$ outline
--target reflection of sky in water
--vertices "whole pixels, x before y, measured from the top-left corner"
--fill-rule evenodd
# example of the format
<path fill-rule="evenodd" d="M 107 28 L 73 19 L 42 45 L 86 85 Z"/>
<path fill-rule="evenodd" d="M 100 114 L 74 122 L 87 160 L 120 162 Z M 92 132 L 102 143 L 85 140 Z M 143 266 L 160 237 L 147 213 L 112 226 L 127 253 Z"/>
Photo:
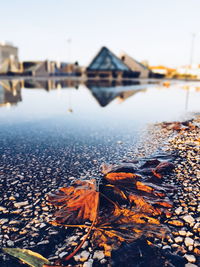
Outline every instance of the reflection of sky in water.
<path fill-rule="evenodd" d="M 200 93 L 192 87 L 189 92 L 185 90 L 178 83 L 168 88 L 157 85 L 135 87 L 113 88 L 106 88 L 102 89 L 98 88 L 89 89 L 84 86 L 80 86 L 79 89 L 71 88 L 56 89 L 48 92 L 43 89 L 22 89 L 17 105 L 0 108 L 0 154 L 7 153 L 6 163 L 10 157 L 10 165 L 17 155 L 24 161 L 24 155 L 29 155 L 25 158 L 35 156 L 41 158 L 41 166 L 54 164 L 58 167 L 62 165 L 63 172 L 72 175 L 72 173 L 79 175 L 84 171 L 89 169 L 93 166 L 92 159 L 98 160 L 98 165 L 105 161 L 114 162 L 124 157 L 135 145 L 140 134 L 148 123 L 183 119 L 185 114 L 192 112 L 200 112 Z M 187 110 L 186 112 L 186 102 L 188 96 Z M 78 160 L 79 165 L 75 165 Z M 99 105 L 103 103 L 104 107 Z"/>
<path fill-rule="evenodd" d="M 176 120 L 188 112 L 199 112 L 200 94 L 192 88 L 189 92 L 176 84 L 176 85 L 169 88 L 165 88 L 158 85 L 152 86 L 148 89 L 139 91 L 131 91 L 133 95 L 128 96 L 122 101 L 119 96 L 114 99 L 106 107 L 101 107 L 90 91 L 90 90 L 81 85 L 78 89 L 71 88 L 59 89 L 48 92 L 43 89 L 22 89 L 22 102 L 20 102 L 16 105 L 8 108 L 4 107 L 1 107 L 0 112 L 0 122 L 11 122 L 15 123 L 25 121 L 30 121 L 32 122 L 47 119 L 57 119 L 62 118 L 64 122 L 72 124 L 83 123 L 87 124 L 91 123 L 96 126 L 103 123 L 112 125 L 121 126 L 118 124 L 133 124 L 142 125 L 151 122 L 156 122 L 166 120 Z M 107 88 L 103 90 L 114 92 L 115 88 Z M 68 112 L 72 109 L 73 113 Z M 186 102 L 188 97 L 188 105 Z"/>

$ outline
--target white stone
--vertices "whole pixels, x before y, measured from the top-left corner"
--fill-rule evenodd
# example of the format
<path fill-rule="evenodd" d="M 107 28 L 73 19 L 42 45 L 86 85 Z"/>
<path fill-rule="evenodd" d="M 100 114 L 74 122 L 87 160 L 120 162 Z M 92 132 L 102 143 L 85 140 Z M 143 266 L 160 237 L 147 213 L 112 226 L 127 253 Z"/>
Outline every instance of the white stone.
<path fill-rule="evenodd" d="M 179 237 L 177 237 L 174 239 L 176 243 L 181 243 L 183 241 L 183 237 L 177 236 Z"/>
<path fill-rule="evenodd" d="M 49 211 L 49 208 L 47 207 L 42 207 L 42 210 L 45 211 Z"/>
<path fill-rule="evenodd" d="M 185 254 L 184 257 L 189 261 L 187 262 L 194 263 L 196 262 L 196 259 L 194 255 Z"/>
<path fill-rule="evenodd" d="M 84 262 L 87 261 L 88 257 L 89 259 L 90 253 L 87 251 L 82 251 L 80 255 L 80 261 Z"/>
<path fill-rule="evenodd" d="M 10 240 L 8 240 L 7 243 L 8 246 L 13 247 L 14 246 L 14 242 Z"/>
<path fill-rule="evenodd" d="M 29 204 L 28 201 L 23 201 L 25 202 L 20 202 L 14 203 L 14 205 L 16 208 L 20 208 Z"/>
<path fill-rule="evenodd" d="M 12 220 L 8 223 L 11 224 L 20 224 L 20 221 L 14 220 Z"/>
<path fill-rule="evenodd" d="M 6 219 L 0 219 L 0 225 L 2 225 L 8 222 L 10 220 Z"/>
<path fill-rule="evenodd" d="M 185 245 L 188 247 L 193 245 L 194 244 L 194 240 L 192 238 L 188 237 L 186 237 L 184 241 Z"/>
<path fill-rule="evenodd" d="M 72 236 L 68 238 L 68 241 L 69 243 L 75 241 L 80 237 L 77 236 Z"/>
<path fill-rule="evenodd" d="M 175 213 L 178 215 L 180 215 L 182 213 L 183 209 L 182 207 L 177 207 L 179 208 L 175 209 Z"/>
<path fill-rule="evenodd" d="M 89 259 L 88 261 L 84 262 L 83 267 L 92 267 L 93 265 L 93 259 Z"/>
<path fill-rule="evenodd" d="M 68 252 L 61 252 L 59 255 L 60 258 L 62 258 L 68 254 Z"/>
<path fill-rule="evenodd" d="M 42 245 L 49 244 L 49 240 L 44 240 L 38 243 L 36 244 L 38 245 Z"/>
<path fill-rule="evenodd" d="M 181 236 L 186 236 L 187 232 L 183 230 L 180 230 L 179 233 Z"/>
<path fill-rule="evenodd" d="M 187 215 L 183 217 L 183 220 L 191 225 L 193 225 L 195 221 L 193 217 L 191 215 Z"/>
<path fill-rule="evenodd" d="M 41 223 L 40 228 L 42 228 L 46 226 L 46 224 L 45 223 Z"/>
<path fill-rule="evenodd" d="M 169 245 L 165 245 L 165 247 L 164 245 L 162 249 L 166 250 L 164 249 L 170 249 L 171 251 L 171 247 Z"/>
<path fill-rule="evenodd" d="M 94 252 L 93 259 L 95 259 L 100 260 L 104 258 L 104 252 L 99 250 L 98 250 Z"/>
<path fill-rule="evenodd" d="M 80 259 L 80 254 L 76 254 L 74 257 L 75 261 L 79 261 Z"/>
<path fill-rule="evenodd" d="M 194 229 L 196 229 L 200 227 L 200 223 L 196 223 L 193 228 Z"/>
<path fill-rule="evenodd" d="M 83 245 L 82 244 L 82 249 L 85 249 L 88 245 L 88 241 L 85 241 Z"/>
<path fill-rule="evenodd" d="M 187 267 L 199 267 L 197 265 L 190 263 L 188 263 L 184 266 Z"/>
<path fill-rule="evenodd" d="M 192 236 L 193 236 L 193 233 L 192 233 L 188 231 L 186 235 L 187 237 Z"/>
<path fill-rule="evenodd" d="M 194 243 L 194 247 L 196 247 L 200 246 L 200 242 L 199 241 L 195 241 Z"/>
<path fill-rule="evenodd" d="M 18 210 L 13 210 L 12 213 L 15 214 L 19 214 L 24 210 L 20 209 L 16 209 Z"/>

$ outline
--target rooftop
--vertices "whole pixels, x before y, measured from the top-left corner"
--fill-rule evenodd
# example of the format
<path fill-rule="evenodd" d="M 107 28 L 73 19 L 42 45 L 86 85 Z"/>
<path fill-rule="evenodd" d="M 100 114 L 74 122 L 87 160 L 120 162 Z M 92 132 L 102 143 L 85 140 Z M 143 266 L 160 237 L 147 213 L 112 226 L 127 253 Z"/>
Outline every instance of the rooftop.
<path fill-rule="evenodd" d="M 106 47 L 102 47 L 100 51 L 98 53 L 94 58 L 90 64 L 87 69 L 90 70 L 109 70 L 116 71 L 114 70 L 126 71 L 130 71 L 129 67 L 124 63 L 123 63 L 121 59 L 120 59 L 115 55 L 107 48 Z"/>

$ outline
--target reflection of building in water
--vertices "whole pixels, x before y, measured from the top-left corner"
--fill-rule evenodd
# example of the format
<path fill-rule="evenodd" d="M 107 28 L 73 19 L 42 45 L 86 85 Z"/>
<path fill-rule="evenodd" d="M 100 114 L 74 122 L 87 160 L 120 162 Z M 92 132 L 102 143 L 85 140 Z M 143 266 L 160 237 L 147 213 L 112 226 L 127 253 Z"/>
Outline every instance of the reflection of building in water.
<path fill-rule="evenodd" d="M 0 106 L 6 106 L 13 105 L 17 104 L 17 103 L 22 101 L 21 93 L 22 83 L 23 82 L 17 81 L 12 81 L 14 80 L 8 81 L 3 80 L 1 81 L 0 82 Z"/>
<path fill-rule="evenodd" d="M 24 87 L 30 89 L 45 89 L 46 91 L 50 91 L 52 89 L 56 88 L 55 81 L 53 80 L 40 80 L 28 79 L 24 81 Z"/>
<path fill-rule="evenodd" d="M 133 78 L 138 77 L 140 73 L 135 71 L 132 71 L 123 61 L 111 52 L 108 48 L 104 47 L 102 47 L 100 51 L 98 53 L 94 58 L 86 70 L 86 74 L 88 79 L 104 79 L 109 80 L 116 79 L 121 80 L 125 78 Z"/>
<path fill-rule="evenodd" d="M 136 85 L 124 86 L 119 86 L 107 87 L 97 86 L 91 85 L 93 86 L 87 85 L 88 89 L 92 92 L 92 94 L 96 100 L 97 100 L 100 105 L 100 106 L 104 107 L 108 105 L 111 101 L 117 98 L 118 98 L 121 103 L 123 101 L 130 97 L 139 92 L 146 91 L 146 89 L 144 85 L 140 85 L 139 81 L 134 84 Z"/>
<path fill-rule="evenodd" d="M 10 75 L 8 76 L 13 75 L 11 76 L 16 75 L 20 75 L 22 72 L 21 63 L 18 62 L 13 60 L 14 59 L 6 59 L 0 67 L 0 74 L 5 75 Z"/>
<path fill-rule="evenodd" d="M 56 80 L 55 82 L 56 88 L 70 88 L 68 87 L 73 88 L 78 88 L 80 84 L 80 81 L 76 80 L 78 81 L 74 80 L 66 79 L 64 80 Z"/>
<path fill-rule="evenodd" d="M 121 93 L 118 97 L 119 103 L 126 101 L 125 100 L 139 92 L 144 91 L 146 90 L 144 89 L 136 89 L 129 91 L 125 91 Z"/>
<path fill-rule="evenodd" d="M 200 86 L 198 86 L 194 83 L 190 84 L 182 85 L 181 88 L 185 90 L 190 91 L 188 90 L 193 91 L 200 92 Z"/>
<path fill-rule="evenodd" d="M 40 80 L 36 79 L 26 79 L 24 82 L 24 87 L 29 89 L 33 89 L 33 88 L 37 89 L 41 89 L 41 88 L 46 90 L 47 91 L 54 90 L 52 89 L 69 88 L 67 87 L 74 88 L 78 88 L 78 87 L 80 83 L 79 81 L 71 80 L 59 80 L 51 79 L 47 80 L 43 79 Z"/>

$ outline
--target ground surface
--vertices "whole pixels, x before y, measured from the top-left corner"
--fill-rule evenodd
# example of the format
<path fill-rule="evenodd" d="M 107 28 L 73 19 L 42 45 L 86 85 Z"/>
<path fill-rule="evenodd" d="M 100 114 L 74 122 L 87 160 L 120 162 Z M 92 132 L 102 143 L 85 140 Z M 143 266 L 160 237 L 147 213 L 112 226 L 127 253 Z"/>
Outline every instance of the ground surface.
<path fill-rule="evenodd" d="M 21 141 L 16 144 L 12 137 L 8 137 L 1 141 L 2 162 L 0 168 L 0 180 L 1 196 L 0 211 L 2 215 L 0 220 L 1 224 L 0 242 L 2 247 L 17 247 L 33 249 L 53 261 L 58 258 L 62 258 L 66 253 L 66 243 L 70 244 L 75 247 L 77 242 L 84 233 L 79 232 L 71 236 L 69 230 L 62 228 L 53 226 L 48 222 L 51 218 L 51 207 L 47 206 L 45 200 L 45 195 L 49 192 L 61 186 L 69 184 L 70 181 L 80 177 L 81 171 L 81 166 L 76 173 L 77 166 L 87 164 L 87 159 L 83 158 L 75 162 L 74 171 L 74 175 L 67 170 L 65 150 L 60 139 L 56 144 L 49 142 L 44 138 L 42 142 L 34 147 L 32 138 L 24 140 L 21 136 Z M 146 157 L 155 152 L 159 154 L 163 153 L 163 150 L 177 155 L 175 162 L 176 168 L 172 177 L 170 176 L 170 183 L 177 186 L 178 190 L 177 194 L 173 196 L 175 206 L 173 210 L 172 220 L 180 222 L 178 226 L 169 226 L 172 234 L 168 240 L 163 242 L 159 240 L 156 241 L 159 246 L 168 246 L 172 252 L 176 252 L 185 257 L 189 262 L 195 266 L 199 265 L 200 244 L 199 241 L 200 219 L 199 214 L 200 209 L 199 180 L 199 142 L 200 138 L 199 125 L 199 117 L 192 123 L 198 127 L 185 131 L 177 131 L 168 127 L 161 127 L 161 125 L 154 127 L 150 127 L 148 134 L 143 137 L 135 148 L 126 151 L 120 161 L 129 161 L 134 158 Z M 95 264 L 107 265 L 107 260 L 104 256 L 102 251 L 93 252 L 88 241 L 81 252 L 85 258 L 85 266 L 91 266 L 93 259 Z M 83 174 L 81 178 L 89 178 L 93 175 L 98 175 L 99 171 L 100 161 L 97 154 L 93 161 L 89 159 L 88 171 Z M 0 260 L 1 266 L 16 267 L 21 265 L 19 263 L 2 254 Z M 113 163 L 120 160 L 119 157 L 113 157 Z M 4 149 L 7 142 L 9 142 L 9 149 Z M 74 259 L 80 262 L 80 253 L 78 257 Z M 59 148 L 55 154 L 55 144 Z M 169 137 L 170 143 L 166 144 Z M 47 158 L 46 155 L 52 155 Z M 87 259 L 91 256 L 91 260 Z"/>

